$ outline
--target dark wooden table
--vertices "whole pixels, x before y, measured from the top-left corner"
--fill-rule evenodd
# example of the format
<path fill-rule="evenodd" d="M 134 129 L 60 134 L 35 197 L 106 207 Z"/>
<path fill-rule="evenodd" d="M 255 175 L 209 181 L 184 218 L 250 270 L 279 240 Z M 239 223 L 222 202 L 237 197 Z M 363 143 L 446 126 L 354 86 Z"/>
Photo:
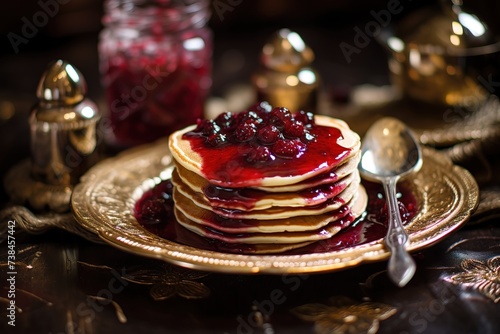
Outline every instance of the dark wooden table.
<path fill-rule="evenodd" d="M 437 245 L 414 254 L 418 268 L 417 274 L 405 288 L 397 288 L 387 279 L 385 263 L 368 264 L 336 273 L 308 275 L 247 276 L 196 272 L 121 252 L 108 246 L 92 244 L 61 231 L 55 231 L 38 236 L 17 237 L 17 257 L 16 300 L 17 310 L 15 328 L 8 326 L 3 306 L 2 327 L 13 333 L 166 333 L 314 333 L 315 326 L 338 329 L 338 333 L 362 333 L 363 328 L 380 325 L 379 333 L 497 333 L 500 326 L 498 297 L 498 285 L 485 286 L 495 273 L 498 277 L 500 228 L 492 222 L 479 227 L 464 228 Z M 297 308 L 310 303 L 309 312 L 319 312 L 314 316 L 296 316 Z M 452 284 L 452 276 L 466 272 L 470 275 L 460 284 Z M 2 260 L 1 279 L 4 285 L 7 277 L 5 264 Z M 125 279 L 141 273 L 141 284 Z M 6 247 L 4 242 L 0 255 L 6 259 Z M 475 288 L 467 288 L 465 282 L 473 284 Z"/>

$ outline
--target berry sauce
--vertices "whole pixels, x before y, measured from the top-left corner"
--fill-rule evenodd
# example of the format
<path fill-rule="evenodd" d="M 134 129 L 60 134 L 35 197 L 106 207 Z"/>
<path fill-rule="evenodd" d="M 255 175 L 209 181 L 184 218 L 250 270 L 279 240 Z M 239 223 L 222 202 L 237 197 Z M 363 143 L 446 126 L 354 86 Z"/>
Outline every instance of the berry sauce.
<path fill-rule="evenodd" d="M 266 195 L 273 194 L 259 190 L 248 188 L 225 188 L 212 185 L 209 185 L 203 188 L 203 192 L 210 203 L 211 207 L 232 208 L 240 207 L 245 210 L 250 210 L 254 207 L 256 202 L 266 197 Z M 310 188 L 290 195 L 288 198 L 301 197 L 310 206 L 317 205 L 340 194 L 348 185 L 346 182 L 337 182 L 339 183 L 328 184 Z M 287 200 L 286 195 L 283 194 L 279 195 L 282 201 Z"/>
<path fill-rule="evenodd" d="M 177 222 L 173 212 L 172 185 L 169 180 L 163 182 L 144 194 L 142 198 L 137 201 L 135 208 L 135 216 L 141 226 L 150 232 L 158 236 L 177 243 L 201 249 L 239 254 L 245 253 L 252 254 L 253 245 L 226 243 L 197 235 L 183 227 Z M 349 227 L 328 239 L 316 242 L 304 247 L 283 253 L 284 254 L 301 254 L 331 252 L 371 242 L 383 238 L 386 234 L 388 217 L 386 203 L 383 190 L 380 185 L 364 181 L 363 184 L 367 191 L 369 199 L 367 209 L 364 215 L 353 222 L 349 219 L 350 213 L 346 214 L 338 223 Z M 398 186 L 398 200 L 399 208 L 403 222 L 405 225 L 415 217 L 419 209 L 416 199 L 409 189 L 403 183 Z M 221 217 L 216 223 L 232 226 L 243 224 L 253 225 L 256 221 L 248 220 L 230 220 Z"/>
<path fill-rule="evenodd" d="M 221 187 L 236 188 L 260 185 L 263 178 L 278 177 L 289 177 L 301 175 L 308 173 L 324 173 L 343 161 L 349 156 L 351 149 L 343 147 L 336 142 L 343 138 L 340 129 L 315 124 L 314 118 L 310 112 L 300 111 L 294 114 L 282 107 L 273 108 L 265 102 L 261 102 L 245 111 L 235 114 L 228 112 L 221 114 L 214 120 L 199 120 L 197 128 L 183 135 L 183 139 L 188 140 L 192 150 L 199 154 L 201 158 L 201 172 L 209 182 Z"/>
<path fill-rule="evenodd" d="M 230 208 L 218 207 L 212 207 L 212 211 L 224 217 L 240 219 L 244 219 L 246 212 L 242 210 Z M 315 205 L 308 206 L 309 209 L 320 210 L 326 209 L 328 206 L 339 205 L 344 205 L 345 203 L 341 198 L 333 197 L 335 198 L 330 198 L 325 201 Z M 280 211 L 289 210 L 294 208 L 287 207 L 278 209 Z"/>

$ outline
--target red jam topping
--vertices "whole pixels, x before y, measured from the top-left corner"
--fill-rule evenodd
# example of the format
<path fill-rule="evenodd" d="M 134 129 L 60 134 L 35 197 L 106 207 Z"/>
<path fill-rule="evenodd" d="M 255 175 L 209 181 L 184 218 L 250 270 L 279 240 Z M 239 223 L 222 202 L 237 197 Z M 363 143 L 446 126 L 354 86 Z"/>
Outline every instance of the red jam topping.
<path fill-rule="evenodd" d="M 215 213 L 211 212 L 204 219 L 205 224 L 209 227 L 223 231 L 235 233 L 239 233 L 244 232 L 249 228 L 261 225 L 262 227 L 263 221 L 256 219 L 245 219 L 229 218 L 221 216 Z M 330 213 L 331 217 L 343 218 L 351 213 L 350 209 L 348 205 L 344 205 L 338 209 L 333 211 Z"/>
<path fill-rule="evenodd" d="M 142 198 L 135 205 L 135 216 L 141 226 L 150 232 L 161 237 L 177 243 L 211 251 L 227 252 L 236 254 L 247 253 L 252 253 L 253 245 L 227 243 L 200 236 L 182 227 L 177 221 L 173 213 L 172 186 L 171 181 L 165 181 L 144 194 Z M 318 253 L 336 251 L 371 242 L 383 238 L 386 233 L 388 217 L 386 203 L 383 190 L 378 184 L 363 182 L 368 194 L 369 200 L 366 212 L 361 218 L 351 224 L 349 213 L 342 219 L 337 222 L 345 229 L 332 237 L 295 250 L 289 251 L 283 254 L 299 254 Z M 419 209 L 415 197 L 403 183 L 398 188 L 399 209 L 402 216 L 403 223 L 406 224 L 415 217 Z M 244 230 L 245 226 L 252 226 L 258 222 L 251 220 L 228 219 L 214 215 L 212 226 L 239 227 Z"/>
<path fill-rule="evenodd" d="M 273 108 L 265 101 L 247 110 L 236 114 L 228 112 L 221 114 L 214 120 L 200 120 L 196 129 L 183 135 L 183 139 L 189 140 L 192 150 L 201 155 L 202 163 L 201 173 L 212 183 L 224 187 L 246 187 L 259 185 L 263 178 L 274 177 L 287 177 L 300 175 L 313 172 L 324 172 L 339 164 L 349 155 L 351 149 L 340 146 L 337 141 L 343 137 L 340 129 L 315 124 L 313 114 L 303 111 L 293 114 L 285 108 L 277 107 Z"/>
<path fill-rule="evenodd" d="M 222 207 L 212 207 L 213 212 L 214 212 L 225 217 L 235 218 L 239 219 L 240 218 L 245 218 L 247 212 L 243 210 L 226 208 Z M 313 210 L 321 210 L 325 209 L 329 206 L 340 205 L 344 205 L 345 203 L 341 198 L 336 197 L 330 198 L 323 202 L 318 204 L 305 207 L 305 208 Z M 290 208 L 285 207 L 280 210 L 285 211 Z"/>
<path fill-rule="evenodd" d="M 207 185 L 203 190 L 205 196 L 213 207 L 225 207 L 234 208 L 239 207 L 245 210 L 250 210 L 254 207 L 256 202 L 268 196 L 270 193 L 250 188 L 225 188 L 212 185 Z M 341 181 L 337 183 L 322 185 L 297 192 L 295 196 L 291 195 L 289 197 L 301 197 L 310 206 L 317 205 L 338 195 L 346 188 L 348 184 Z M 282 194 L 281 198 L 287 195 Z"/>

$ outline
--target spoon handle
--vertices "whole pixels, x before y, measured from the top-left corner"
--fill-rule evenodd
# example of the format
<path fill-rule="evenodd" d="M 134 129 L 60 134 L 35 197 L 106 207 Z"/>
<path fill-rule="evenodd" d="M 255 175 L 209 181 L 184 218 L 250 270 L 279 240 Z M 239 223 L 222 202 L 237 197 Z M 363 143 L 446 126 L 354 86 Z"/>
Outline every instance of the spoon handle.
<path fill-rule="evenodd" d="M 406 245 L 409 241 L 409 237 L 404 228 L 402 222 L 397 201 L 396 186 L 398 179 L 399 178 L 391 177 L 384 180 L 383 184 L 387 199 L 389 216 L 388 223 L 388 230 L 385 238 L 385 242 L 391 253 L 388 266 L 388 270 L 389 276 L 394 283 L 401 287 L 405 286 L 413 276 L 416 270 L 416 263 L 406 250 Z"/>

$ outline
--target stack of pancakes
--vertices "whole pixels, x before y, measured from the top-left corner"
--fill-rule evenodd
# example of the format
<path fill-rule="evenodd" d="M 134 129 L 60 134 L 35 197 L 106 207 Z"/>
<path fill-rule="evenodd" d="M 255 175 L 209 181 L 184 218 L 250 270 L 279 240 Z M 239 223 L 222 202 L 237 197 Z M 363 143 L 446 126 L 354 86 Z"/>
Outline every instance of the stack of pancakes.
<path fill-rule="evenodd" d="M 351 225 L 365 210 L 368 196 L 360 183 L 360 178 L 357 168 L 360 157 L 360 138 L 343 121 L 325 116 L 315 116 L 315 123 L 319 125 L 338 128 L 342 134 L 340 138 L 334 138 L 335 142 L 350 151 L 333 166 L 323 166 L 298 175 L 290 175 L 263 177 L 258 180 L 248 180 L 249 186 L 221 186 L 220 180 L 208 179 L 203 170 L 203 159 L 191 146 L 190 142 L 182 136 L 193 130 L 194 126 L 173 133 L 169 140 L 169 147 L 174 159 L 176 167 L 172 176 L 174 191 L 175 213 L 178 223 L 190 231 L 219 243 L 235 246 L 232 249 L 239 249 L 237 245 L 245 245 L 245 251 L 257 254 L 277 253 L 305 246 L 314 242 L 329 239 L 341 230 Z"/>

